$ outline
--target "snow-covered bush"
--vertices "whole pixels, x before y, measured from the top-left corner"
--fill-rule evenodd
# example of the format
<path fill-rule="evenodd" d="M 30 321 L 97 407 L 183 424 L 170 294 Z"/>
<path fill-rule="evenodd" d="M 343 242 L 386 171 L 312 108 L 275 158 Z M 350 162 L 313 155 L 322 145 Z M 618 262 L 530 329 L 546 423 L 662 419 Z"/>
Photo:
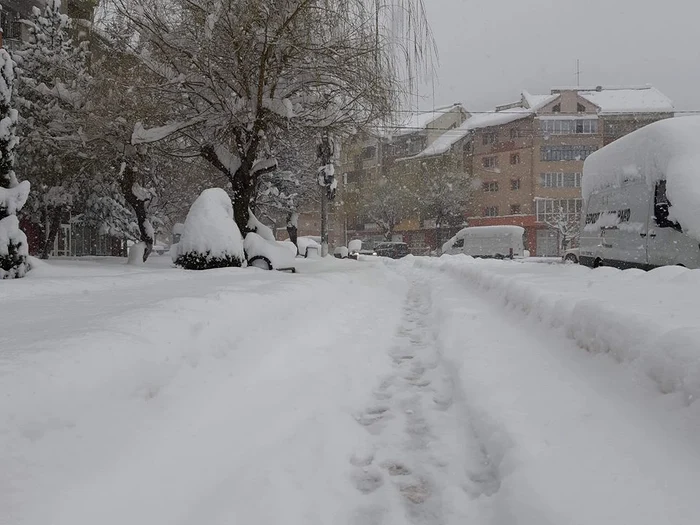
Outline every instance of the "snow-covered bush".
<path fill-rule="evenodd" d="M 349 254 L 348 248 L 344 246 L 340 246 L 335 248 L 334 252 L 334 256 L 337 258 L 347 258 Z"/>
<path fill-rule="evenodd" d="M 18 116 L 18 112 L 10 106 L 14 82 L 14 64 L 9 55 L 4 49 L 0 49 L 0 279 L 23 277 L 29 269 L 28 258 L 28 247 L 26 235 L 19 229 L 19 221 L 16 214 L 26 203 L 30 190 L 30 183 L 26 181 L 18 183 L 14 170 L 15 150 L 18 142 L 15 132 Z"/>
<path fill-rule="evenodd" d="M 177 256 L 175 263 L 183 268 L 197 270 L 227 267 L 240 267 L 245 259 L 241 233 L 233 217 L 233 206 L 230 198 L 224 190 L 219 188 L 212 188 L 204 191 L 195 201 L 190 209 L 185 222 L 182 235 L 177 247 Z"/>

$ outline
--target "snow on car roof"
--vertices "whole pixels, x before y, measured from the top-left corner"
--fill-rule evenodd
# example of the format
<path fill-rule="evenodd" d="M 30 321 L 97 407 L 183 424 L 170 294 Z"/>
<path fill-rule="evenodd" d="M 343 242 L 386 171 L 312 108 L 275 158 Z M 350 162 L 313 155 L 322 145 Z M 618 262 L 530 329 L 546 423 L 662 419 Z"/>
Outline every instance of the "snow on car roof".
<path fill-rule="evenodd" d="M 667 195 L 671 204 L 669 218 L 678 221 L 682 226 L 685 232 L 700 240 L 700 152 L 700 115 L 665 119 L 651 124 L 633 132 L 615 141 L 589 156 L 584 163 L 582 182 L 582 192 L 584 200 L 588 199 L 593 192 L 608 187 L 620 187 L 624 183 L 636 180 L 644 180 L 650 187 L 660 180 L 666 180 Z"/>
<path fill-rule="evenodd" d="M 483 237 L 495 235 L 518 235 L 522 236 L 524 233 L 524 228 L 516 225 L 494 225 L 490 226 L 479 226 L 463 228 L 456 234 L 455 238 L 460 238 L 468 236 Z"/>

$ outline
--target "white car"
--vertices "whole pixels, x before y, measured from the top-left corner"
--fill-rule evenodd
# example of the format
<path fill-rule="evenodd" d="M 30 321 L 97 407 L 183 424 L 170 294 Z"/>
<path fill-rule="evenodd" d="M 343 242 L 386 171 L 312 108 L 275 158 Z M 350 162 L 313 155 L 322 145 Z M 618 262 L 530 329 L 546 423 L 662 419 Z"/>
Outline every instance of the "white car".
<path fill-rule="evenodd" d="M 563 257 L 563 261 L 572 263 L 577 264 L 579 263 L 580 252 L 580 248 L 570 248 L 572 249 L 567 249 L 564 253 Z"/>

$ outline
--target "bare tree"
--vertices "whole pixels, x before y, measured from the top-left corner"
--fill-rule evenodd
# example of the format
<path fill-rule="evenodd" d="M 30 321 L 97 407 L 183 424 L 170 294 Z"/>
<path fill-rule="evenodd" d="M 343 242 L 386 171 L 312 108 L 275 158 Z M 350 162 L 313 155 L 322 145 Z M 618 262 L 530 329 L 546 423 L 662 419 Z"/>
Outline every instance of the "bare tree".
<path fill-rule="evenodd" d="M 397 0 L 391 3 L 380 0 L 109 0 L 118 31 L 113 36 L 128 44 L 130 53 L 149 68 L 155 80 L 146 86 L 161 107 L 169 108 L 168 117 L 150 118 L 145 115 L 132 134 L 132 145 L 154 143 L 174 134 L 183 139 L 185 144 L 227 177 L 233 190 L 235 220 L 242 226 L 247 223 L 249 207 L 255 202 L 260 178 L 278 169 L 273 143 L 277 131 L 285 129 L 291 121 L 302 127 L 331 131 L 388 118 L 417 77 L 417 69 L 430 61 L 434 49 L 421 0 Z"/>
<path fill-rule="evenodd" d="M 580 216 L 577 214 L 569 214 L 560 206 L 557 212 L 548 217 L 545 222 L 549 229 L 557 232 L 558 242 L 557 250 L 559 255 L 570 246 L 571 242 L 578 238 L 580 234 Z"/>
<path fill-rule="evenodd" d="M 371 181 L 363 190 L 364 197 L 361 203 L 362 213 L 375 223 L 382 230 L 385 240 L 391 241 L 396 227 L 403 221 L 417 216 L 420 205 L 415 192 L 410 190 L 400 177 L 382 177 Z"/>

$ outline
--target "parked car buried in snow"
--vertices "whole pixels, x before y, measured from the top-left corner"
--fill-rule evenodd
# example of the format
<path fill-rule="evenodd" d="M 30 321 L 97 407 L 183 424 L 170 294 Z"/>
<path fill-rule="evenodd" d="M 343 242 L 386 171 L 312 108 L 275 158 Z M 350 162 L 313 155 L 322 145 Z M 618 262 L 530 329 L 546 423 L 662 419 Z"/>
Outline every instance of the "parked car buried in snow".
<path fill-rule="evenodd" d="M 453 237 L 443 245 L 442 250 L 443 254 L 463 254 L 475 257 L 504 259 L 524 256 L 524 246 L 523 241 L 524 227 L 510 225 L 488 226 L 468 227 L 461 230 Z"/>
<path fill-rule="evenodd" d="M 248 265 L 267 270 L 278 270 L 296 272 L 294 265 L 296 256 L 296 247 L 291 243 L 272 241 L 266 239 L 254 232 L 249 232 L 244 239 L 244 248 L 247 255 Z"/>
<path fill-rule="evenodd" d="M 410 254 L 410 251 L 407 244 L 403 242 L 384 242 L 375 246 L 374 253 L 378 256 L 388 257 L 394 259 L 399 259 Z"/>
<path fill-rule="evenodd" d="M 567 249 L 564 253 L 562 258 L 564 262 L 567 262 L 577 264 L 579 263 L 580 252 L 580 248 L 570 248 L 572 249 Z"/>
<path fill-rule="evenodd" d="M 700 138 L 700 117 L 693 116 L 658 121 L 633 132 L 613 142 L 587 158 L 584 164 L 582 183 L 584 206 L 581 222 L 580 247 L 580 263 L 591 267 L 604 266 L 649 269 L 666 265 L 679 265 L 691 268 L 700 268 Z"/>

